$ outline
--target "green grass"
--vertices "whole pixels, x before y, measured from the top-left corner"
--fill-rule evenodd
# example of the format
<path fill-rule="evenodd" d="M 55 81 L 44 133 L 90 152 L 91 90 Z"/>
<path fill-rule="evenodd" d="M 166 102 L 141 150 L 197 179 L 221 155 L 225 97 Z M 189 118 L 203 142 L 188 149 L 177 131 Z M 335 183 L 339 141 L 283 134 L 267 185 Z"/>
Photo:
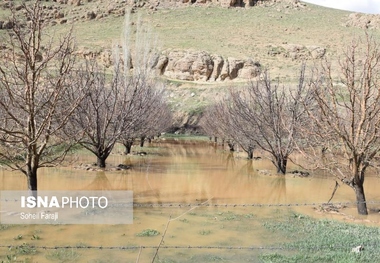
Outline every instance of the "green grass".
<path fill-rule="evenodd" d="M 137 234 L 136 235 L 136 236 L 141 237 L 147 237 L 156 236 L 160 234 L 160 232 L 156 230 L 152 229 L 146 229 L 142 231 Z"/>
<path fill-rule="evenodd" d="M 188 140 L 191 141 L 209 141 L 209 137 L 205 136 L 191 135 L 181 134 L 177 134 L 167 133 L 163 135 L 162 134 L 161 138 L 170 139 Z"/>
<path fill-rule="evenodd" d="M 29 244 L 25 243 L 22 244 L 14 247 L 12 247 L 8 250 L 12 251 L 13 250 L 16 256 L 17 255 L 33 255 L 37 253 L 37 251 L 35 247 Z"/>
<path fill-rule="evenodd" d="M 209 235 L 213 232 L 210 230 L 205 230 L 203 229 L 199 231 L 199 234 L 205 236 L 205 235 Z"/>
<path fill-rule="evenodd" d="M 319 220 L 305 216 L 293 215 L 283 220 L 267 222 L 263 225 L 273 233 L 273 240 L 279 240 L 278 244 L 273 244 L 284 249 L 271 253 L 262 254 L 261 259 L 265 262 L 343 262 L 347 263 L 352 262 L 380 262 L 380 228 L 344 223 L 327 219 Z M 365 249 L 359 253 L 351 252 L 352 248 L 362 245 Z"/>
<path fill-rule="evenodd" d="M 51 261 L 56 262 L 77 262 L 81 255 L 74 249 L 57 249 L 47 253 L 46 258 Z"/>

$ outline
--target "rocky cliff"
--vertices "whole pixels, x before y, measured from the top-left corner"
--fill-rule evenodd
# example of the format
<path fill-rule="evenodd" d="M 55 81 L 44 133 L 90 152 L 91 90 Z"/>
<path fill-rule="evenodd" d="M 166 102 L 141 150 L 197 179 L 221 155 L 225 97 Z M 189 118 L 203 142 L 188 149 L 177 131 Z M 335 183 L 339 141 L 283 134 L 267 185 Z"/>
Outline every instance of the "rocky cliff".
<path fill-rule="evenodd" d="M 221 55 L 210 54 L 204 51 L 180 50 L 168 50 L 158 57 L 156 63 L 152 66 L 155 67 L 160 74 L 172 79 L 191 81 L 217 81 L 232 80 L 238 78 L 247 80 L 255 77 L 260 73 L 260 63 L 250 58 L 246 59 L 238 59 L 230 57 L 224 59 Z"/>

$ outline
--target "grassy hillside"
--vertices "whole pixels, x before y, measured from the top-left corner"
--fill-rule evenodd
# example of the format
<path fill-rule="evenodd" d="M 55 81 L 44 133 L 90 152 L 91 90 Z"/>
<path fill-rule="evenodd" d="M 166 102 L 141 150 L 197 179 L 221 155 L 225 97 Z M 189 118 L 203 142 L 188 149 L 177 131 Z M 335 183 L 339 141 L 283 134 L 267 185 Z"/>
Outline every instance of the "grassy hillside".
<path fill-rule="evenodd" d="M 364 29 L 344 26 L 350 12 L 321 7 L 310 4 L 305 4 L 297 8 L 286 1 L 247 8 L 224 8 L 213 5 L 192 5 L 175 8 L 162 8 L 158 7 L 156 11 L 143 7 L 133 14 L 134 19 L 141 16 L 145 24 L 153 28 L 158 33 L 162 49 L 174 48 L 202 50 L 228 57 L 242 58 L 251 57 L 270 69 L 272 77 L 279 77 L 284 82 L 292 83 L 296 81 L 301 60 L 287 57 L 282 46 L 286 45 L 317 46 L 326 48 L 326 57 L 336 60 L 342 52 L 342 48 L 349 43 L 353 37 L 364 36 Z M 58 18 L 55 25 L 49 27 L 50 34 L 59 34 L 73 26 L 79 48 L 86 48 L 94 50 L 112 49 L 112 44 L 119 41 L 123 26 L 123 16 L 111 14 L 99 19 L 89 20 L 85 18 L 89 11 L 99 12 L 109 9 L 112 1 L 82 1 L 82 5 L 78 6 L 49 2 L 45 5 L 58 5 L 59 10 L 65 14 L 66 23 L 62 24 Z M 235 82 L 191 83 L 176 81 L 169 81 L 169 88 L 172 93 L 170 99 L 175 109 L 190 112 L 198 112 L 198 107 L 202 107 L 208 103 L 210 97 L 214 97 L 227 86 L 235 85 Z M 380 30 L 371 30 L 370 33 L 380 38 Z M 0 16 L 5 17 L 8 10 L 2 10 Z M 309 65 L 319 61 L 308 60 Z"/>
<path fill-rule="evenodd" d="M 163 49 L 174 48 L 203 50 L 229 57 L 243 58 L 250 57 L 258 60 L 264 65 L 276 70 L 276 74 L 284 75 L 291 74 L 298 62 L 280 55 L 273 56 L 267 53 L 284 44 L 297 44 L 307 46 L 317 45 L 327 49 L 327 56 L 335 57 L 340 53 L 342 46 L 346 45 L 353 37 L 363 35 L 363 29 L 344 26 L 350 12 L 326 8 L 308 4 L 301 8 L 294 8 L 288 4 L 280 2 L 267 6 L 257 6 L 249 8 L 223 8 L 216 6 L 205 6 L 195 5 L 181 8 L 159 9 L 155 12 L 141 8 L 134 17 L 141 15 L 145 23 L 150 26 L 158 33 Z M 71 23 L 70 17 L 76 9 L 78 13 L 93 10 L 98 3 L 96 0 L 77 7 L 67 6 L 66 11 L 69 23 L 55 26 L 50 29 L 57 32 L 68 28 L 73 23 L 77 37 L 78 45 L 96 49 L 111 48 L 112 43 L 119 40 L 123 26 L 123 16 L 108 16 L 98 20 L 79 21 Z M 371 33 L 380 36 L 379 30 L 372 30 Z"/>
<path fill-rule="evenodd" d="M 271 6 L 258 6 L 246 9 L 242 8 L 232 8 L 228 9 L 215 6 L 194 6 L 172 9 L 158 9 L 154 14 L 141 8 L 140 13 L 147 25 L 151 26 L 158 33 L 163 49 L 174 48 L 203 50 L 229 57 L 243 58 L 251 57 L 274 70 L 276 75 L 292 75 L 299 62 L 279 55 L 273 56 L 267 53 L 284 44 L 297 44 L 307 46 L 317 45 L 327 49 L 327 56 L 335 58 L 340 52 L 343 46 L 350 42 L 353 37 L 363 35 L 363 30 L 358 28 L 346 27 L 344 25 L 350 12 L 335 10 L 308 4 L 304 7 L 296 9 L 284 3 L 278 3 Z M 123 22 L 123 17 L 109 17 L 102 19 L 75 23 L 75 29 L 79 45 L 95 48 L 110 47 L 110 43 L 120 38 Z M 378 31 L 374 30 L 370 33 L 380 36 Z M 53 29 L 56 30 L 61 27 L 67 28 L 67 24 Z M 91 9 L 90 2 L 86 8 Z"/>

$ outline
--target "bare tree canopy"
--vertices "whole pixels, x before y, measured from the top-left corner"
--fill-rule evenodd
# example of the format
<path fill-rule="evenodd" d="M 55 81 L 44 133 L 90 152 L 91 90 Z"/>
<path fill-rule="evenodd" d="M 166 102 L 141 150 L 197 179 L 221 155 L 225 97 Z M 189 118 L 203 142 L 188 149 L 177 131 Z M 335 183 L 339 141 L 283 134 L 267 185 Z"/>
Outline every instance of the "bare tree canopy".
<path fill-rule="evenodd" d="M 97 165 L 100 167 L 105 167 L 105 161 L 113 149 L 114 145 L 126 126 L 127 121 L 132 122 L 131 112 L 134 105 L 132 105 L 133 87 L 127 87 L 126 90 L 117 75 L 110 79 L 102 68 L 99 68 L 95 61 L 88 61 L 78 73 L 82 81 L 81 84 L 88 87 L 88 93 L 70 118 L 70 126 L 66 128 L 66 132 L 77 138 L 80 144 L 97 156 Z"/>
<path fill-rule="evenodd" d="M 140 113 L 138 118 L 134 123 L 134 125 L 129 125 L 124 131 L 121 135 L 120 140 L 126 148 L 125 152 L 126 154 L 130 153 L 132 144 L 137 137 L 141 139 L 140 146 L 143 147 L 144 141 L 147 138 L 152 138 L 160 134 L 168 129 L 172 124 L 172 115 L 171 111 L 166 102 L 165 91 L 163 86 L 161 86 L 160 82 L 156 80 L 151 80 L 148 87 L 146 89 L 146 93 L 144 96 L 143 109 Z"/>
<path fill-rule="evenodd" d="M 305 134 L 306 138 L 304 146 L 308 147 L 303 151 L 307 155 L 311 154 L 315 167 L 326 169 L 341 181 L 354 189 L 356 194 L 357 206 L 359 214 L 368 214 L 363 185 L 367 169 L 371 166 L 375 167 L 374 160 L 380 149 L 380 61 L 380 45 L 371 37 L 367 35 L 364 40 L 355 39 L 347 48 L 339 64 L 339 78 L 336 82 L 333 76 L 337 73 L 327 60 L 319 68 L 315 70 L 310 91 L 314 98 L 316 103 L 314 107 L 307 106 L 311 122 Z"/>
<path fill-rule="evenodd" d="M 305 66 L 303 64 L 299 79 L 299 83 L 297 87 L 293 88 L 281 86 L 279 83 L 273 84 L 267 71 L 262 74 L 262 78 L 255 82 L 251 82 L 247 87 L 242 90 L 231 88 L 227 97 L 221 102 L 215 105 L 217 108 L 213 110 L 212 116 L 216 117 L 218 121 L 213 124 L 210 121 L 206 128 L 210 130 L 215 129 L 218 134 L 222 134 L 235 140 L 251 156 L 254 146 L 268 153 L 272 162 L 277 169 L 278 173 L 285 174 L 289 155 L 294 151 L 294 141 L 299 138 L 300 127 L 304 124 L 306 115 L 303 107 L 304 103 L 307 99 L 306 88 L 304 81 Z M 214 125 L 220 125 L 218 128 Z"/>
<path fill-rule="evenodd" d="M 0 156 L 4 164 L 14 169 L 18 169 L 27 176 L 29 190 L 37 190 L 37 168 L 54 165 L 63 159 L 70 145 L 69 141 L 61 139 L 58 135 L 67 122 L 68 118 L 81 100 L 81 91 L 73 88 L 71 75 L 74 64 L 74 44 L 71 32 L 59 39 L 50 38 L 44 35 L 44 19 L 42 9 L 38 0 L 32 5 L 24 5 L 23 17 L 17 17 L 14 11 L 11 19 L 14 26 L 3 40 L 7 48 L 1 52 L 0 71 Z"/>
<path fill-rule="evenodd" d="M 110 154 L 116 142 L 120 140 L 127 146 L 131 146 L 134 138 L 157 132 L 166 125 L 171 116 L 164 100 L 164 86 L 155 77 L 151 64 L 152 58 L 156 55 L 153 47 L 154 41 L 151 34 L 142 24 L 138 23 L 136 39 L 134 46 L 130 35 L 132 24 L 129 19 L 130 13 L 127 13 L 122 44 L 114 48 L 115 58 L 114 70 L 112 74 L 108 74 L 93 61 L 89 61 L 81 70 L 82 80 L 89 85 L 89 92 L 71 119 L 69 132 L 73 130 L 85 131 L 79 143 L 94 154 L 97 158 L 97 166 L 106 167 L 106 160 Z M 80 135 L 80 131 L 72 135 Z"/>

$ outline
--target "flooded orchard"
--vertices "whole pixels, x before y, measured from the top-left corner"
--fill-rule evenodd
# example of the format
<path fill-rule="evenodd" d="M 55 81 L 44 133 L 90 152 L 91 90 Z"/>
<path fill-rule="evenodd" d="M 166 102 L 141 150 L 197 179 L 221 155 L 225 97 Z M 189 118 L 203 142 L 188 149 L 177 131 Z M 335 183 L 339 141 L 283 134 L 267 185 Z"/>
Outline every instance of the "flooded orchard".
<path fill-rule="evenodd" d="M 259 255 L 273 250 L 287 240 L 281 240 L 263 226 L 267 222 L 291 214 L 333 219 L 350 222 L 378 225 L 380 218 L 378 212 L 372 212 L 367 216 L 358 216 L 355 205 L 355 194 L 348 186 L 342 185 L 338 187 L 332 202 L 352 202 L 348 207 L 334 213 L 318 213 L 318 205 L 326 202 L 330 199 L 336 183 L 334 179 L 324 175 L 313 174 L 303 178 L 288 174 L 284 176 L 276 176 L 272 164 L 266 159 L 246 160 L 244 154 L 232 153 L 206 141 L 191 141 L 169 139 L 147 144 L 144 148 L 136 147 L 132 151 L 143 153 L 125 156 L 121 147 L 116 149 L 107 162 L 109 169 L 120 164 L 131 166 L 128 170 L 108 169 L 104 171 L 96 171 L 83 165 L 95 161 L 93 156 L 82 152 L 71 157 L 73 164 L 66 167 L 40 169 L 38 178 L 40 190 L 132 190 L 134 203 L 133 224 L 127 225 L 0 225 L 0 259 L 6 262 L 151 262 L 157 250 L 157 246 L 161 243 L 155 262 L 257 262 Z M 25 190 L 26 180 L 21 173 L 1 169 L 0 174 L 1 190 Z M 376 187 L 379 179 L 374 173 L 366 178 L 365 187 L 369 208 L 375 210 L 378 205 L 370 202 L 379 200 L 380 194 Z M 289 171 L 298 168 L 290 166 Z"/>

